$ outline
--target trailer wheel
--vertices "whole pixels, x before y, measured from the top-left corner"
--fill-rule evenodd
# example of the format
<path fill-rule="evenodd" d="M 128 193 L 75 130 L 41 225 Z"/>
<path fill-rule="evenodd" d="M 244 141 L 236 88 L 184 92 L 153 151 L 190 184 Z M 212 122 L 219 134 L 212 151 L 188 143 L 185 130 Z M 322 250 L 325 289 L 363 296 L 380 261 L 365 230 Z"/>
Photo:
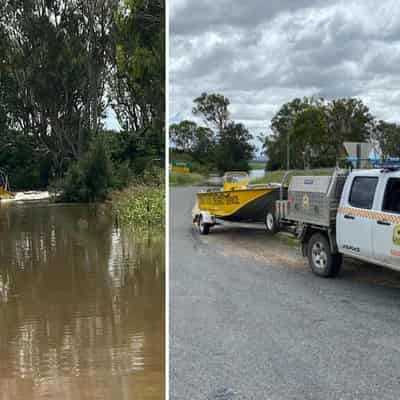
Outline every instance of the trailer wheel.
<path fill-rule="evenodd" d="M 333 277 L 337 276 L 340 271 L 342 263 L 342 258 L 341 254 L 332 254 L 330 245 L 328 240 L 326 236 L 320 233 L 315 233 L 317 234 L 312 235 L 308 243 L 307 253 L 310 267 L 313 273 L 321 277 Z"/>
<path fill-rule="evenodd" d="M 201 214 L 198 221 L 198 226 L 200 234 L 205 235 L 209 234 L 210 228 L 210 224 L 204 222 L 203 220 L 203 216 Z"/>
<path fill-rule="evenodd" d="M 274 234 L 275 233 L 278 231 L 278 226 L 274 213 L 271 211 L 267 211 L 265 218 L 265 222 L 266 228 L 267 231 Z"/>

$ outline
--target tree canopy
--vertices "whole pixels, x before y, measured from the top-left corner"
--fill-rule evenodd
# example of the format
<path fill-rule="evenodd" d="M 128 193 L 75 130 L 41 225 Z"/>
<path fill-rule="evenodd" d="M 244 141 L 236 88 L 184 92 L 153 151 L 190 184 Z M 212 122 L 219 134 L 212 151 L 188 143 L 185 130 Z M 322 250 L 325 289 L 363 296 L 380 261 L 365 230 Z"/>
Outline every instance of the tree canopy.
<path fill-rule="evenodd" d="M 373 141 L 376 128 L 376 122 L 368 108 L 360 99 L 346 98 L 329 101 L 312 98 L 295 99 L 283 105 L 272 119 L 271 128 L 271 134 L 265 137 L 264 150 L 268 158 L 267 169 L 276 169 L 332 166 L 336 164 L 336 161 L 344 156 L 344 150 L 343 143 L 347 141 L 358 142 Z"/>
<path fill-rule="evenodd" d="M 192 111 L 195 116 L 201 116 L 205 122 L 215 129 L 220 133 L 227 125 L 230 117 L 229 108 L 230 103 L 229 99 L 224 96 L 220 94 L 207 94 L 205 91 L 202 95 L 195 99 L 194 100 L 195 105 Z"/>
<path fill-rule="evenodd" d="M 378 143 L 382 152 L 383 158 L 386 159 L 391 157 L 400 158 L 400 125 L 394 123 L 390 123 L 380 120 L 376 125 L 374 136 Z"/>
<path fill-rule="evenodd" d="M 17 146 L 23 141 L 25 146 L 30 146 L 35 168 L 46 166 L 49 176 L 62 177 L 73 163 L 81 159 L 90 148 L 90 144 L 104 129 L 104 123 L 112 108 L 122 129 L 120 145 L 131 148 L 126 154 L 133 164 L 136 158 L 163 158 L 164 85 L 165 81 L 164 48 L 164 0 L 3 0 L 0 7 L 0 153 L 4 153 L 7 146 Z M 15 174 L 19 167 L 2 157 L 0 166 Z"/>
<path fill-rule="evenodd" d="M 296 98 L 282 105 L 272 119 L 270 134 L 259 137 L 263 144 L 263 148 L 268 160 L 266 167 L 268 170 L 331 167 L 346 156 L 344 142 L 369 142 L 381 150 L 383 158 L 400 157 L 400 125 L 377 120 L 360 98 L 341 98 L 328 101 L 322 98 L 306 97 L 301 99 Z M 220 94 L 204 93 L 194 100 L 193 115 L 201 118 L 206 127 L 199 126 L 193 121 L 184 121 L 170 126 L 170 140 L 176 156 L 180 153 L 188 154 L 194 160 L 207 165 L 209 169 L 215 169 L 221 172 L 231 169 L 246 169 L 254 151 L 253 137 L 243 124 L 230 120 L 229 99 Z"/>
<path fill-rule="evenodd" d="M 182 121 L 178 124 L 172 124 L 170 127 L 170 140 L 175 152 L 180 152 L 190 155 L 192 159 L 208 167 L 210 169 L 215 169 L 221 172 L 229 170 L 248 170 L 249 167 L 248 162 L 251 158 L 255 147 L 251 143 L 253 137 L 243 124 L 237 123 L 229 119 L 230 114 L 229 109 L 230 100 L 221 94 L 210 94 L 204 93 L 194 100 L 193 114 L 202 119 L 207 126 L 198 126 L 195 122 L 187 120 Z"/>

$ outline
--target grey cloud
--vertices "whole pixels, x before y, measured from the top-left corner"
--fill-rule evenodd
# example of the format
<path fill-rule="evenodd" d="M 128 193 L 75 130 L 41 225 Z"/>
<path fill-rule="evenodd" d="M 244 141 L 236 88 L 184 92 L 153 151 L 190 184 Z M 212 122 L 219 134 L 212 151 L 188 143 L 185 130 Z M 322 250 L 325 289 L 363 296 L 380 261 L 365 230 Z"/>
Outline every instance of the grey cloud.
<path fill-rule="evenodd" d="M 171 28 L 172 35 L 191 35 L 210 30 L 219 29 L 224 26 L 247 27 L 253 27 L 272 19 L 281 12 L 292 12 L 301 9 L 315 6 L 317 4 L 326 4 L 328 1 L 304 0 L 281 0 L 277 1 L 269 0 L 252 0 L 251 2 L 226 0 L 204 0 L 202 1 L 186 1 L 182 7 L 179 7 L 175 14 L 172 15 L 173 21 Z"/>
<path fill-rule="evenodd" d="M 195 2 L 190 0 L 172 0 L 180 3 L 174 10 L 171 21 L 171 65 L 170 69 L 171 113 L 176 118 L 191 118 L 192 100 L 203 91 L 220 92 L 230 98 L 232 105 L 232 117 L 244 123 L 255 133 L 259 133 L 261 126 L 266 133 L 272 117 L 281 105 L 295 97 L 316 95 L 328 98 L 351 96 L 361 97 L 377 117 L 392 120 L 398 118 L 400 111 L 400 75 L 398 68 L 400 57 L 400 13 L 394 0 L 384 0 L 378 3 L 372 0 L 321 1 L 317 0 L 279 1 L 204 0 Z"/>
<path fill-rule="evenodd" d="M 377 50 L 376 53 L 372 54 L 367 61 L 365 67 L 367 72 L 370 74 L 371 78 L 374 76 L 399 76 L 400 54 L 400 45 L 395 46 L 385 46 Z"/>

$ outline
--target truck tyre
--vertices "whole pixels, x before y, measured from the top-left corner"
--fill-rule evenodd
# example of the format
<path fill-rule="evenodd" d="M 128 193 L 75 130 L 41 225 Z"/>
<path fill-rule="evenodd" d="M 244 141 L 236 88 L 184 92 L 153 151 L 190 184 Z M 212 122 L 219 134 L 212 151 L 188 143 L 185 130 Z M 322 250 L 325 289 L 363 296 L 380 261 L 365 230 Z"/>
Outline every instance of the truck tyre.
<path fill-rule="evenodd" d="M 330 244 L 326 236 L 320 233 L 317 233 L 312 235 L 308 243 L 307 252 L 310 267 L 313 273 L 321 277 L 333 277 L 337 276 L 340 271 L 342 262 L 342 258 L 341 254 L 332 254 Z"/>
<path fill-rule="evenodd" d="M 274 214 L 272 211 L 268 210 L 265 217 L 265 223 L 267 232 L 274 234 L 278 231 L 278 225 Z"/>
<path fill-rule="evenodd" d="M 209 234 L 210 228 L 210 224 L 204 222 L 203 220 L 203 216 L 201 214 L 200 217 L 198 221 L 198 226 L 200 234 L 205 235 Z"/>

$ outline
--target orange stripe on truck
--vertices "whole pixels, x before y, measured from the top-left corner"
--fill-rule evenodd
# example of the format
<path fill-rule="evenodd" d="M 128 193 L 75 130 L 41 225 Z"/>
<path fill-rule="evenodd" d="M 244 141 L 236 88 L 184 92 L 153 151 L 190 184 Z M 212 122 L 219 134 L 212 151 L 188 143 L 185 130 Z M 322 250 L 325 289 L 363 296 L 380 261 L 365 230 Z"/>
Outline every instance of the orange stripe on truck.
<path fill-rule="evenodd" d="M 368 219 L 373 220 L 382 220 L 390 222 L 397 224 L 400 224 L 400 215 L 395 215 L 381 212 L 377 211 L 346 207 L 339 207 L 338 212 L 340 214 L 344 214 Z"/>

